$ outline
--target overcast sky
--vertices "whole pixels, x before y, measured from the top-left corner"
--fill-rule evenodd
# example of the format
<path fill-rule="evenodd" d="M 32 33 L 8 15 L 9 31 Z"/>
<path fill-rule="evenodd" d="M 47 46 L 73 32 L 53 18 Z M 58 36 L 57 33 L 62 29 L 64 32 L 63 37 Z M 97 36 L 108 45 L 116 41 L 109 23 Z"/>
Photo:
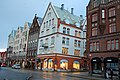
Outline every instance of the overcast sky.
<path fill-rule="evenodd" d="M 37 16 L 42 17 L 43 17 L 46 9 L 50 1 L 51 3 L 52 1 L 52 4 L 60 7 L 62 3 L 63 4 L 64 4 L 65 9 L 68 9 L 70 11 L 71 8 L 74 8 L 74 14 L 79 16 L 80 15 L 82 14 L 85 18 L 86 12 L 86 7 L 89 1 L 90 0 L 0 0 L 0 51 L 7 48 L 8 36 L 12 29 L 17 29 L 18 26 L 24 26 L 24 24 L 27 20 L 27 22 L 32 22 L 33 19 L 35 14 L 37 14 Z"/>

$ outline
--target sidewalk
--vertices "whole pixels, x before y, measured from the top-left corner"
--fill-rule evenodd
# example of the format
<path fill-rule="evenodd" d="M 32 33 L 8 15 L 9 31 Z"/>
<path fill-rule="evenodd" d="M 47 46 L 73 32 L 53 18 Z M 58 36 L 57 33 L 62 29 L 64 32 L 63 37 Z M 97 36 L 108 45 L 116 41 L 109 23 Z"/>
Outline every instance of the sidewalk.
<path fill-rule="evenodd" d="M 110 79 L 105 79 L 102 75 L 96 74 L 92 74 L 94 75 L 90 76 L 87 71 L 86 73 L 82 72 L 85 74 L 67 74 L 64 76 L 74 77 L 86 79 L 99 80 L 112 80 Z M 113 80 L 120 80 L 118 78 L 114 77 Z"/>
<path fill-rule="evenodd" d="M 64 76 L 67 76 L 74 77 L 86 79 L 99 80 L 108 80 L 110 79 L 106 79 L 102 77 L 104 76 L 97 74 L 90 76 L 87 71 L 85 74 L 68 74 Z"/>

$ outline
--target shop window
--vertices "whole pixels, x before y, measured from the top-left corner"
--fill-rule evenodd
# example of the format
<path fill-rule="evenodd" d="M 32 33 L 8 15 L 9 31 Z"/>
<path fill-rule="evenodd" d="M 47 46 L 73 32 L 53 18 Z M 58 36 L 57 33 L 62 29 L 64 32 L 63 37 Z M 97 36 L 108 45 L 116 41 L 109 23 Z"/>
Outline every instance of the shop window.
<path fill-rule="evenodd" d="M 73 69 L 79 70 L 80 69 L 80 65 L 79 61 L 74 61 L 73 64 Z"/>
<path fill-rule="evenodd" d="M 53 61 L 54 60 L 50 59 L 48 61 L 48 67 L 49 69 L 53 68 Z"/>
<path fill-rule="evenodd" d="M 60 68 L 64 70 L 67 70 L 68 68 L 68 60 L 62 59 L 60 62 Z"/>

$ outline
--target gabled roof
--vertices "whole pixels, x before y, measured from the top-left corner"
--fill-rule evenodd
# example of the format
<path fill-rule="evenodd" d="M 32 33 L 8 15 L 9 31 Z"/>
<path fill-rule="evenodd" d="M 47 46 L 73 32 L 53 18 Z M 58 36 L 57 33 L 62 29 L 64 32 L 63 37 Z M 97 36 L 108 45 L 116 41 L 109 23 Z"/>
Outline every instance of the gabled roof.
<path fill-rule="evenodd" d="M 21 31 L 23 31 L 23 27 L 19 26 L 21 27 L 19 27 Z"/>
<path fill-rule="evenodd" d="M 70 24 L 74 24 L 77 23 L 81 24 L 81 21 L 83 21 L 83 18 L 80 18 L 80 17 L 70 13 L 69 11 L 64 9 L 62 11 L 62 9 L 58 7 L 53 5 L 54 8 L 56 13 L 57 13 L 61 21 L 66 21 Z"/>
<path fill-rule="evenodd" d="M 29 29 L 32 24 L 29 22 L 28 23 L 28 24 Z"/>
<path fill-rule="evenodd" d="M 39 18 L 37 19 L 39 24 L 41 25 L 42 23 L 42 18 L 41 17 L 37 17 Z"/>

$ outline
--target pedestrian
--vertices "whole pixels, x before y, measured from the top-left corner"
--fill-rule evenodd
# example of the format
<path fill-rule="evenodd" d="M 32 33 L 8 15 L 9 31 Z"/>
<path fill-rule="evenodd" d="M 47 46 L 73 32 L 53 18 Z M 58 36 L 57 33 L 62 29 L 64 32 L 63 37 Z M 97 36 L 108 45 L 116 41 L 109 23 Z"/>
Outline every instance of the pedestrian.
<path fill-rule="evenodd" d="M 114 70 L 110 69 L 111 77 L 112 80 L 113 78 L 113 71 Z"/>
<path fill-rule="evenodd" d="M 0 70 L 1 68 L 2 62 L 0 62 Z"/>
<path fill-rule="evenodd" d="M 108 80 L 109 77 L 108 72 L 108 68 L 106 71 L 106 77 Z"/>

